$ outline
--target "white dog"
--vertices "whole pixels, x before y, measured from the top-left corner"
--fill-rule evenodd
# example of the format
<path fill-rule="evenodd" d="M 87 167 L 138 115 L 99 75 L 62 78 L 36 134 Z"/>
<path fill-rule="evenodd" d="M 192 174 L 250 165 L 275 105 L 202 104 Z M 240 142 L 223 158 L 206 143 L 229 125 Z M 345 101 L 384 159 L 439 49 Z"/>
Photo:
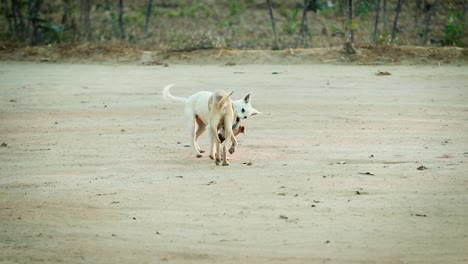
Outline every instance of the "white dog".
<path fill-rule="evenodd" d="M 226 145 L 227 140 L 221 141 L 221 137 L 225 139 L 231 139 L 233 147 L 238 144 L 233 132 L 233 125 L 236 121 L 236 117 L 234 113 L 232 100 L 230 98 L 233 92 L 227 93 L 223 91 L 218 91 L 213 93 L 209 100 L 208 106 L 210 113 L 209 123 L 208 125 L 211 138 L 210 145 L 210 158 L 215 160 L 217 166 L 221 160 L 220 153 L 222 151 L 223 159 L 223 166 L 228 166 L 227 157 Z M 231 155 L 236 150 L 234 149 L 230 150 Z M 220 138 L 219 134 L 222 135 Z"/>
<path fill-rule="evenodd" d="M 170 88 L 174 85 L 168 85 L 163 90 L 163 98 L 168 101 L 183 103 L 185 106 L 185 113 L 189 119 L 189 126 L 191 138 L 191 144 L 197 157 L 202 157 L 201 153 L 205 152 L 198 144 L 198 138 L 203 134 L 206 129 L 206 126 L 209 122 L 210 113 L 209 106 L 209 100 L 213 93 L 205 91 L 198 92 L 187 98 L 176 97 L 170 94 Z M 249 93 L 242 99 L 233 101 L 233 108 L 235 112 L 236 120 L 237 121 L 248 118 L 253 115 L 261 113 L 251 106 L 251 93 Z M 229 151 L 235 152 L 236 145 L 233 145 Z M 236 141 L 231 139 L 232 143 Z"/>

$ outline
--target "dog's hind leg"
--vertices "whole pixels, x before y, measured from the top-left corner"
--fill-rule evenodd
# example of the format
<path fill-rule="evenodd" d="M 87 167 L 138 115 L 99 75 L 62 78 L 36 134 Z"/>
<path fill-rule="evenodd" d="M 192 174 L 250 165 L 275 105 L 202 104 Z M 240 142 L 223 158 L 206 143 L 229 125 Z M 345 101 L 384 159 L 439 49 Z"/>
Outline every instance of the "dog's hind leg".
<path fill-rule="evenodd" d="M 217 128 L 215 125 L 214 129 L 210 123 L 209 127 L 210 137 L 210 158 L 215 160 L 216 165 L 219 165 L 220 159 L 221 161 L 220 154 L 220 140 L 218 136 L 218 133 Z"/>
<path fill-rule="evenodd" d="M 196 122 L 194 117 L 190 122 L 189 124 L 189 128 L 191 139 L 191 146 L 193 149 L 195 153 L 198 158 L 202 157 L 201 153 L 200 153 L 197 141 L 196 133 L 197 135 L 196 129 L 199 130 L 196 127 Z"/>
<path fill-rule="evenodd" d="M 195 121 L 197 125 L 197 129 L 195 133 L 195 145 L 197 149 L 200 153 L 204 153 L 205 151 L 200 147 L 198 143 L 198 139 L 206 130 L 206 125 L 197 115 L 195 118 Z"/>

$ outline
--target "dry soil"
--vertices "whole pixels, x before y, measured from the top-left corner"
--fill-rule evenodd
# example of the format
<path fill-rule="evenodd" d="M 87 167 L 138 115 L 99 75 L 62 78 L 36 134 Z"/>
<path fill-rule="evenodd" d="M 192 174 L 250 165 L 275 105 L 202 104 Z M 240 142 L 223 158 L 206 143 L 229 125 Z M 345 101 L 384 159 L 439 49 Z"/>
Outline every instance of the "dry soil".
<path fill-rule="evenodd" d="M 167 67 L 154 65 L 46 64 L 26 62 L 1 62 L 0 70 L 0 263 L 464 263 L 468 262 L 468 67 L 452 65 L 387 66 L 319 65 L 192 65 L 172 64 Z M 208 157 L 196 158 L 188 147 L 189 137 L 182 105 L 163 101 L 161 91 L 166 84 L 175 84 L 172 93 L 186 97 L 200 90 L 234 90 L 234 100 L 253 91 L 252 105 L 264 113 L 245 121 L 247 135 L 238 135 L 239 147 L 230 158 L 231 167 L 216 166 Z M 200 145 L 208 147 L 208 135 L 204 135 Z"/>

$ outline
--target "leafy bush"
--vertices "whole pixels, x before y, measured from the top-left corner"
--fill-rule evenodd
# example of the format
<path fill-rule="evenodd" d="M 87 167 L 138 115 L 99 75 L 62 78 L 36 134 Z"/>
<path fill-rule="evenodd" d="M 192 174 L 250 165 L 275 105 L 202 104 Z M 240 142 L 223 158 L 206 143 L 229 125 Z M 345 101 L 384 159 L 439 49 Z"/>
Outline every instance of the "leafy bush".
<path fill-rule="evenodd" d="M 357 16 L 367 16 L 372 10 L 372 2 L 374 1 L 368 0 L 360 0 L 356 5 L 354 11 L 354 15 Z"/>
<path fill-rule="evenodd" d="M 464 23 L 462 19 L 460 14 L 451 14 L 448 18 L 444 30 L 444 34 L 443 38 L 441 42 L 443 46 L 455 46 L 464 47 L 463 39 L 464 35 Z"/>
<path fill-rule="evenodd" d="M 46 44 L 59 43 L 66 41 L 68 39 L 66 35 L 64 33 L 64 27 L 62 26 L 58 26 L 54 24 L 49 21 L 46 21 L 42 26 L 42 27 L 44 34 L 44 43 Z"/>

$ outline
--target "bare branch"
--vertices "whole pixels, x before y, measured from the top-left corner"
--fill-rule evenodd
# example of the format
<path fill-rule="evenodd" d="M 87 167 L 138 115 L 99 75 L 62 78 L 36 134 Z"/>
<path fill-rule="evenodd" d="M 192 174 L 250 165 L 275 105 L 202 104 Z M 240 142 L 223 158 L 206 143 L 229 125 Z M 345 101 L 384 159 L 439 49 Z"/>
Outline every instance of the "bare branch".
<path fill-rule="evenodd" d="M 272 29 L 274 37 L 275 43 L 273 49 L 278 50 L 279 48 L 279 41 L 277 36 L 276 27 L 275 17 L 274 16 L 272 7 L 271 2 L 271 0 L 267 0 L 267 4 L 269 9 L 270 18 L 272 26 Z"/>

